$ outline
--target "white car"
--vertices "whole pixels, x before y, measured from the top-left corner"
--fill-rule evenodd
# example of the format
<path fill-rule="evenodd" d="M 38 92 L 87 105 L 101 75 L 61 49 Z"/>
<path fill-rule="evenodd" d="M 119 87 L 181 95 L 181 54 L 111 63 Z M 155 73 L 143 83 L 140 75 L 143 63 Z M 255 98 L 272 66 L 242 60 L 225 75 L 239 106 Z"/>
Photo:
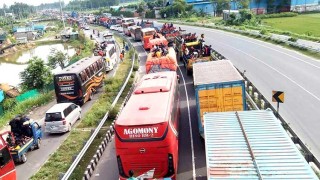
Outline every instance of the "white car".
<path fill-rule="evenodd" d="M 57 104 L 56 104 L 47 111 L 45 117 L 45 132 L 50 133 L 58 133 L 67 132 L 71 131 L 71 127 L 76 123 L 77 119 L 78 121 L 81 117 L 81 107 L 73 103 L 59 103 Z"/>
<path fill-rule="evenodd" d="M 121 26 L 120 25 L 117 29 L 118 32 L 123 32 L 123 27 Z"/>
<path fill-rule="evenodd" d="M 88 26 L 84 26 L 85 31 L 86 30 L 90 30 L 90 27 Z"/>
<path fill-rule="evenodd" d="M 110 30 L 117 30 L 118 27 L 120 27 L 120 25 L 111 25 Z"/>

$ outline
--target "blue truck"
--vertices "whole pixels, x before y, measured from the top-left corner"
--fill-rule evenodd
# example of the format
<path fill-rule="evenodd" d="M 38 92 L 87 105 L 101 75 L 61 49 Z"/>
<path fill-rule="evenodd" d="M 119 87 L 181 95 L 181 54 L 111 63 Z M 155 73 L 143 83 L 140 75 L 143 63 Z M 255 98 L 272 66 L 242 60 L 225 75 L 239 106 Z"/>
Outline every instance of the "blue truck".
<path fill-rule="evenodd" d="M 246 110 L 246 100 L 245 83 L 243 78 L 233 65 L 230 60 L 221 60 L 217 61 L 213 61 L 198 63 L 193 64 L 193 74 L 195 93 L 197 110 L 198 118 L 199 134 L 203 137 L 204 129 L 204 123 L 203 116 L 205 113 L 212 112 L 240 111 Z"/>
<path fill-rule="evenodd" d="M 13 159 L 15 163 L 25 163 L 27 160 L 27 155 L 26 157 L 27 152 L 35 149 L 39 149 L 40 148 L 40 144 L 43 134 L 41 127 L 38 123 L 31 120 L 25 121 L 22 124 L 21 120 L 16 120 L 14 121 L 16 122 L 10 121 L 11 131 L 7 131 L 1 134 L 1 135 L 6 141 Z"/>

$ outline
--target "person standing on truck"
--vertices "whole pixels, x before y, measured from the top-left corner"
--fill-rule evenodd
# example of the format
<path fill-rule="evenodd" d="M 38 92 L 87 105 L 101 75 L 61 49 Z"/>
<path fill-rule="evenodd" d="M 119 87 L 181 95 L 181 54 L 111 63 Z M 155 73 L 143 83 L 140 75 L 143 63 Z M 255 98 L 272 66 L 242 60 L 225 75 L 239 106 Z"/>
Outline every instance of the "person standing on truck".
<path fill-rule="evenodd" d="M 139 180 L 133 176 L 134 174 L 133 170 L 129 170 L 129 178 L 126 180 Z"/>

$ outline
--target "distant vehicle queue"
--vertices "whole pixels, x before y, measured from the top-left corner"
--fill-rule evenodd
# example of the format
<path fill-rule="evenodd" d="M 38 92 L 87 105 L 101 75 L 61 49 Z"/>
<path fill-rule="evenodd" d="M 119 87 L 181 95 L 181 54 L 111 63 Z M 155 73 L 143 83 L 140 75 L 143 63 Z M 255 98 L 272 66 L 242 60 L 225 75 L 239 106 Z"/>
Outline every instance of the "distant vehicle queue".
<path fill-rule="evenodd" d="M 199 136 L 205 140 L 207 163 L 208 170 L 207 177 L 226 178 L 234 179 L 235 167 L 245 171 L 247 164 L 232 164 L 237 162 L 230 161 L 230 166 L 217 162 L 213 168 L 211 164 L 216 163 L 212 159 L 219 156 L 221 150 L 211 146 L 213 142 L 219 145 L 224 142 L 220 141 L 212 141 L 214 137 L 210 136 L 210 142 L 204 133 L 213 133 L 204 129 L 213 129 L 212 124 L 216 122 L 206 123 L 206 121 L 216 121 L 220 124 L 220 119 L 203 118 L 207 114 L 215 114 L 221 112 L 240 113 L 247 114 L 248 110 L 247 105 L 244 79 L 231 62 L 227 60 L 210 45 L 205 44 L 204 33 L 198 38 L 196 34 L 187 33 L 179 27 L 178 31 L 172 24 L 165 23 L 162 28 L 157 30 L 153 27 L 138 26 L 142 23 L 130 26 L 124 25 L 123 30 L 128 29 L 132 33 L 124 33 L 128 36 L 132 36 L 135 41 L 141 41 L 145 50 L 150 50 L 145 64 L 146 73 L 137 84 L 128 102 L 115 123 L 116 143 L 116 153 L 120 179 L 125 179 L 131 177 L 144 177 L 149 174 L 148 179 L 177 179 L 178 161 L 178 128 L 180 107 L 172 99 L 179 100 L 178 87 L 179 78 L 176 72 L 178 67 L 177 58 L 184 64 L 187 76 L 193 74 L 198 120 Z M 316 177 L 310 166 L 300 169 L 312 179 Z M 285 171 L 277 173 L 268 173 L 267 177 L 289 177 Z M 263 157 L 273 159 L 266 148 Z M 255 121 L 264 120 L 264 116 L 255 116 Z M 290 139 L 287 134 L 279 134 L 278 137 Z M 257 174 L 251 177 L 265 176 L 258 169 Z M 253 151 L 250 146 L 251 141 L 247 141 L 248 151 Z M 284 151 L 285 147 L 278 145 L 278 151 Z M 284 162 L 291 163 L 290 158 L 283 158 Z M 231 173 L 219 174 L 224 169 Z M 261 111 L 261 114 L 272 114 L 266 111 Z M 271 165 L 265 171 L 273 171 Z M 293 163 L 300 162 L 301 158 L 297 155 L 297 161 Z M 231 151 L 238 151 L 234 147 Z M 207 128 L 204 124 L 210 124 Z M 245 129 L 242 129 L 245 137 Z"/>

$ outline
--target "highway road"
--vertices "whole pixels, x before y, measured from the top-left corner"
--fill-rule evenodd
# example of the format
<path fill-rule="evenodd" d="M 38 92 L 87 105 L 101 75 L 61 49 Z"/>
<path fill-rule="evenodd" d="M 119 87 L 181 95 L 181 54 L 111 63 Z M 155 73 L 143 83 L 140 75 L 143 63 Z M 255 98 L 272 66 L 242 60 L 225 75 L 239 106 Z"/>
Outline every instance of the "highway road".
<path fill-rule="evenodd" d="M 50 156 L 51 154 L 55 152 L 62 142 L 68 137 L 69 133 L 59 134 L 54 134 L 50 135 L 46 133 L 45 132 L 42 140 L 41 143 L 41 148 L 37 150 L 31 151 L 27 153 L 27 158 L 28 158 L 27 162 L 23 164 L 19 164 L 16 166 L 17 172 L 17 179 L 22 180 L 26 180 L 30 178 L 31 176 L 37 172 Z M 93 100 L 86 103 L 81 107 L 82 109 L 82 116 L 90 109 L 93 104 L 98 98 L 101 93 L 102 93 L 103 89 L 99 88 L 101 89 L 98 89 L 96 94 L 94 95 Z M 108 77 L 112 77 L 115 73 L 117 68 L 116 66 L 113 70 L 108 73 Z M 37 120 L 42 127 L 44 133 L 44 118 L 38 121 Z M 88 37 L 93 32 L 89 30 L 85 32 Z M 97 39 L 99 37 L 93 36 Z"/>
<path fill-rule="evenodd" d="M 289 125 L 307 145 L 318 159 L 320 159 L 320 142 L 318 139 L 320 133 L 319 129 L 320 125 L 318 118 L 320 114 L 317 108 L 320 107 L 320 81 L 318 81 L 320 74 L 320 62 L 317 60 L 279 46 L 227 32 L 200 27 L 184 26 L 179 26 L 191 33 L 197 32 L 198 35 L 204 32 L 206 44 L 211 44 L 213 48 L 232 61 L 235 66 L 242 71 L 246 70 L 245 74 L 271 103 L 272 90 L 285 91 L 285 103 L 280 105 L 280 114 L 289 124 Z M 185 75 L 185 68 L 180 66 L 181 70 L 177 72 L 185 79 L 185 88 L 182 80 L 180 85 L 181 103 L 181 110 L 179 142 L 179 159 L 178 180 L 199 179 L 206 179 L 206 169 L 204 145 L 198 134 L 197 127 L 197 120 L 194 95 L 194 91 L 192 85 L 192 78 Z M 118 173 L 114 145 L 108 147 L 94 173 L 92 179 L 96 180 L 105 179 L 105 177 L 110 177 L 110 179 L 117 179 Z M 139 55 L 143 55 L 146 52 L 137 44 Z M 140 67 L 145 60 L 145 54 L 140 61 Z M 189 111 L 188 108 L 187 98 L 189 102 Z M 189 124 L 189 112 L 191 120 Z M 190 132 L 190 123 L 192 129 Z M 272 105 L 277 106 L 274 102 Z"/>

